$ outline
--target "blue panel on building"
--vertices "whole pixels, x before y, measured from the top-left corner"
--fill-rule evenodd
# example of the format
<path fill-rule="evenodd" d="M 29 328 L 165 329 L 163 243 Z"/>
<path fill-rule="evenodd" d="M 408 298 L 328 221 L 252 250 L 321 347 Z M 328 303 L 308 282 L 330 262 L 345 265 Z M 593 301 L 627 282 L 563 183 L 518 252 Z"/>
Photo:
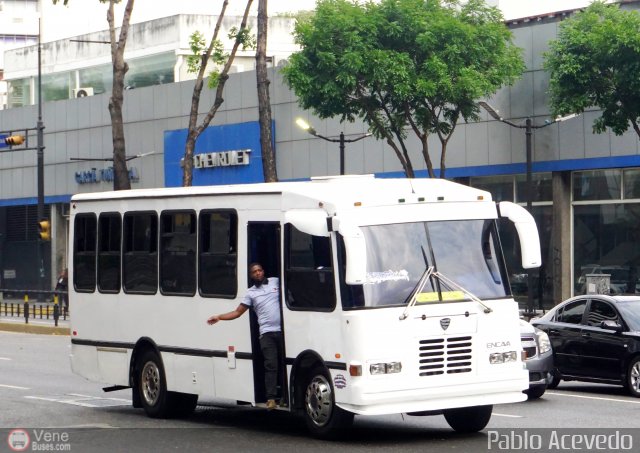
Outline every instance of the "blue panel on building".
<path fill-rule="evenodd" d="M 243 123 L 208 127 L 197 140 L 194 154 L 202 163 L 202 167 L 193 169 L 193 186 L 264 182 L 260 141 L 260 132 L 258 121 Z M 165 187 L 181 187 L 183 172 L 180 162 L 183 157 L 187 133 L 187 129 L 164 131 Z M 275 143 L 275 128 L 272 122 L 272 136 Z"/>

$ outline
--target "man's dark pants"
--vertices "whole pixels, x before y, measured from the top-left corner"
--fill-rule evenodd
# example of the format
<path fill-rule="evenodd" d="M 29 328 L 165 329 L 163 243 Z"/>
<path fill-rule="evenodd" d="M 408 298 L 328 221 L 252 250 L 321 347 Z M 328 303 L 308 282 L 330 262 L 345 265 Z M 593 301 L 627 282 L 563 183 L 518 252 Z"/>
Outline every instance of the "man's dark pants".
<path fill-rule="evenodd" d="M 282 336 L 281 332 L 268 332 L 260 336 L 260 343 L 264 361 L 265 388 L 267 400 L 272 399 L 277 399 L 278 389 L 277 391 L 279 365 L 282 354 Z"/>

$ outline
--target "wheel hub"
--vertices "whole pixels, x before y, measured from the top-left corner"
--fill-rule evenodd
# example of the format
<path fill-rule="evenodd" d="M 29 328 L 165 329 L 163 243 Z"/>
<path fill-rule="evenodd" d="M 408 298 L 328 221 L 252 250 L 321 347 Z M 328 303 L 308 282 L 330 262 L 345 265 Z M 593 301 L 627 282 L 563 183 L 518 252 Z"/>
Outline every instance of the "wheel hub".
<path fill-rule="evenodd" d="M 159 395 L 160 381 L 160 373 L 156 364 L 152 362 L 147 362 L 144 367 L 142 372 L 141 383 L 144 399 L 149 406 L 152 406 L 156 404 Z"/>
<path fill-rule="evenodd" d="M 305 396 L 305 405 L 306 411 L 311 421 L 318 426 L 323 426 L 329 421 L 332 410 L 332 393 L 330 384 L 325 377 L 320 375 L 313 378 L 306 389 Z"/>

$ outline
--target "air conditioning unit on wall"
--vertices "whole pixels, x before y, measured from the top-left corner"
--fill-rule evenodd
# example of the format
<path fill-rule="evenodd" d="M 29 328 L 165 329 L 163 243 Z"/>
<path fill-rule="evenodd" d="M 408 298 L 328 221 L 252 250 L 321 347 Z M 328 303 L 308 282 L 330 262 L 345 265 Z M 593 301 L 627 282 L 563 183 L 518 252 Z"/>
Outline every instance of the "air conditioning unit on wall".
<path fill-rule="evenodd" d="M 92 96 L 94 95 L 94 91 L 92 87 L 80 87 L 82 88 L 73 89 L 73 97 L 75 98 L 79 98 L 88 96 Z"/>

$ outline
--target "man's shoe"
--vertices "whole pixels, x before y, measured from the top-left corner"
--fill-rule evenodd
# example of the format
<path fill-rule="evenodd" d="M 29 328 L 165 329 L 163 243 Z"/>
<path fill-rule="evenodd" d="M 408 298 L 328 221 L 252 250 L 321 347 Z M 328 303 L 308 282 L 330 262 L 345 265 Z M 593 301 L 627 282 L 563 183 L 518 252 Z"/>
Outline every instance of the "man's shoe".
<path fill-rule="evenodd" d="M 267 401 L 266 406 L 267 410 L 273 410 L 275 409 L 277 405 L 276 406 L 276 401 L 272 399 L 271 399 Z"/>

